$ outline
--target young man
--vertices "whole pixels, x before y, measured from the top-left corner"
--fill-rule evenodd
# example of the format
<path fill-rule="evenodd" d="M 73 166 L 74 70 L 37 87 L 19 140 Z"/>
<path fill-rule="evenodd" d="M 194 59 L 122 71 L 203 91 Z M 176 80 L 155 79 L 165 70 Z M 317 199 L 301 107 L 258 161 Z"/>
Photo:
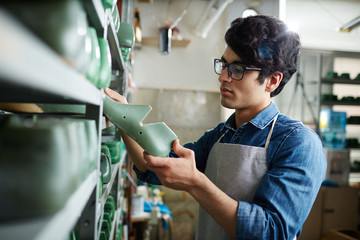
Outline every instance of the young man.
<path fill-rule="evenodd" d="M 200 203 L 199 220 L 197 234 L 198 240 L 217 239 L 293 239 L 299 236 L 303 224 L 309 213 L 325 175 L 326 163 L 321 142 L 317 134 L 301 123 L 279 113 L 277 106 L 271 101 L 271 97 L 276 96 L 296 71 L 300 46 L 299 35 L 288 30 L 280 20 L 266 16 L 255 16 L 233 21 L 225 36 L 227 46 L 222 57 L 214 60 L 215 73 L 219 74 L 221 101 L 223 106 L 235 110 L 234 114 L 211 130 L 207 131 L 198 141 L 181 146 L 177 139 L 173 145 L 173 151 L 168 158 L 153 157 L 147 154 L 130 138 L 122 134 L 128 150 L 135 164 L 135 169 L 140 179 L 155 184 L 161 184 L 174 189 L 186 191 Z M 106 93 L 111 97 L 121 102 L 126 102 L 123 97 L 107 89 Z"/>

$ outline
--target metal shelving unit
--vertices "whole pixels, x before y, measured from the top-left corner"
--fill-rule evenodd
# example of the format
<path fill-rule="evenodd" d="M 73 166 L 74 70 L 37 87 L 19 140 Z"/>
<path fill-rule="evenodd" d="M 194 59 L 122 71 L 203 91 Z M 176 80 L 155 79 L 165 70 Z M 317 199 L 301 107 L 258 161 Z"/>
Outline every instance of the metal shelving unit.
<path fill-rule="evenodd" d="M 334 101 L 330 99 L 328 100 L 322 99 L 322 94 L 327 93 L 333 93 L 333 85 L 350 85 L 356 87 L 360 87 L 360 80 L 335 78 L 333 79 L 324 78 L 328 71 L 333 71 L 334 63 L 334 58 L 339 58 L 360 59 L 360 53 L 352 52 L 326 51 L 324 50 L 304 49 L 301 54 L 298 74 L 300 77 L 304 87 L 304 91 L 307 98 L 303 97 L 303 101 L 307 101 L 307 104 L 311 111 L 302 111 L 308 115 L 312 111 L 315 119 L 313 124 L 318 125 L 319 113 L 323 108 L 332 108 L 335 106 L 352 106 L 356 107 L 360 106 L 360 102 L 356 100 L 352 101 L 346 101 L 340 100 Z"/>
<path fill-rule="evenodd" d="M 345 111 L 352 114 L 356 113 L 356 111 L 360 113 L 360 103 L 355 95 L 353 100 L 343 99 L 336 100 L 335 96 L 330 96 L 334 94 L 334 87 L 343 86 L 360 89 L 360 79 L 347 79 L 340 76 L 335 78 L 326 78 L 327 73 L 334 71 L 335 60 L 338 58 L 347 59 L 360 59 L 360 52 L 349 52 L 331 51 L 308 49 L 304 49 L 302 53 L 300 64 L 300 73 L 304 80 L 304 84 L 307 85 L 306 92 L 310 96 L 309 98 L 313 99 L 311 107 L 312 107 L 316 118 L 315 124 L 317 132 L 320 134 L 319 123 L 319 117 L 321 109 L 335 109 L 339 111 Z M 347 123 L 347 138 L 351 138 L 349 134 L 354 136 L 354 131 L 358 131 L 360 124 L 358 123 Z M 345 149 L 350 151 L 350 162 L 357 159 L 355 157 L 351 157 L 356 155 L 360 148 L 358 147 L 350 147 Z M 357 182 L 359 178 L 359 172 L 350 172 L 350 176 L 349 183 Z M 356 70 L 360 73 L 360 69 Z M 347 94 L 345 91 L 343 95 Z"/>

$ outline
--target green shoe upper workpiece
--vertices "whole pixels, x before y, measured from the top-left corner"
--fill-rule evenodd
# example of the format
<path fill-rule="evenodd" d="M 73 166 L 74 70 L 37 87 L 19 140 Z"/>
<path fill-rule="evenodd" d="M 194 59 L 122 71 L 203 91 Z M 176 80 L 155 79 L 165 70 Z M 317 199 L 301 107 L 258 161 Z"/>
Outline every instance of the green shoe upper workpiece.
<path fill-rule="evenodd" d="M 105 116 L 119 128 L 133 139 L 149 154 L 153 156 L 166 157 L 171 150 L 173 141 L 177 139 L 176 135 L 164 122 L 152 123 L 143 125 L 142 122 L 151 110 L 151 106 L 147 105 L 137 105 L 123 104 L 116 101 L 104 94 L 104 112 Z"/>

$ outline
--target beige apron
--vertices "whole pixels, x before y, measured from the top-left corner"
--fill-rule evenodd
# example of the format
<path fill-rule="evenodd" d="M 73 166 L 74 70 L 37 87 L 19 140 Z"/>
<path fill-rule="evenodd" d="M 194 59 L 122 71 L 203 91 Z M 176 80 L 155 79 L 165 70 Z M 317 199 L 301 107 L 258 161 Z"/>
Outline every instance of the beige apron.
<path fill-rule="evenodd" d="M 252 202 L 255 193 L 262 179 L 268 171 L 267 166 L 267 150 L 275 123 L 277 119 L 277 115 L 274 119 L 266 141 L 265 147 L 257 147 L 244 145 L 223 143 L 219 142 L 222 137 L 215 143 L 210 152 L 205 171 L 206 176 L 222 190 L 232 198 L 238 201 Z M 196 235 L 198 240 L 217 240 L 234 239 L 221 226 L 217 224 L 215 220 L 200 206 L 199 211 L 199 218 L 197 231 Z"/>

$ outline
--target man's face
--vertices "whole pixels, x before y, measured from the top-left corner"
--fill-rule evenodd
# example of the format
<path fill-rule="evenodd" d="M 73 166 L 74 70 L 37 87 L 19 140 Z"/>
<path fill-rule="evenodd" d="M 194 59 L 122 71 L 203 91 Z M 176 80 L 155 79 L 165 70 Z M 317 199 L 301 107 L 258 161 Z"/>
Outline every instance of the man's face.
<path fill-rule="evenodd" d="M 261 86 L 257 79 L 260 73 L 259 71 L 246 71 L 244 76 L 242 80 L 233 80 L 228 74 L 228 69 L 226 68 L 220 75 L 218 79 L 221 84 L 220 88 L 221 98 L 221 102 L 224 107 L 232 109 L 244 110 L 257 111 L 258 108 L 263 108 L 264 105 L 269 104 L 270 98 L 270 93 L 265 91 L 266 83 L 267 79 Z M 240 62 L 241 64 L 242 60 L 230 47 L 227 47 L 223 55 L 223 58 L 227 63 Z M 247 66 L 250 67 L 255 67 L 253 66 Z"/>

